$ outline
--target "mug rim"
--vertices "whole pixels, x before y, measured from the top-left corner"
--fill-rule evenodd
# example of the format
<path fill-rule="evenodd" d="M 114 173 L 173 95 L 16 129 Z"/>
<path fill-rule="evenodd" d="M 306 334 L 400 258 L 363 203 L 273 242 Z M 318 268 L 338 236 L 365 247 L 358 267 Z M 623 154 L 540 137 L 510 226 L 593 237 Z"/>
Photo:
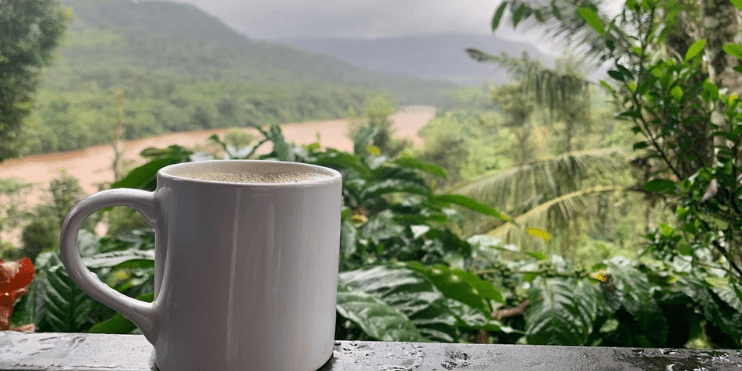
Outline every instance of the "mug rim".
<path fill-rule="evenodd" d="M 297 187 L 328 184 L 341 181 L 342 177 L 341 173 L 334 169 L 318 165 L 296 162 L 268 160 L 242 160 L 228 159 L 220 160 L 208 160 L 187 162 L 168 165 L 159 169 L 157 173 L 158 179 L 160 177 L 175 181 L 208 184 L 225 186 L 250 187 Z M 232 182 L 214 180 L 198 179 L 171 173 L 174 169 L 181 168 L 207 166 L 215 164 L 222 164 L 224 163 L 253 163 L 258 164 L 262 163 L 279 164 L 277 165 L 285 164 L 291 167 L 299 167 L 307 169 L 312 169 L 314 173 L 323 173 L 323 175 L 329 175 L 310 180 L 304 180 L 295 182 L 277 183 Z"/>

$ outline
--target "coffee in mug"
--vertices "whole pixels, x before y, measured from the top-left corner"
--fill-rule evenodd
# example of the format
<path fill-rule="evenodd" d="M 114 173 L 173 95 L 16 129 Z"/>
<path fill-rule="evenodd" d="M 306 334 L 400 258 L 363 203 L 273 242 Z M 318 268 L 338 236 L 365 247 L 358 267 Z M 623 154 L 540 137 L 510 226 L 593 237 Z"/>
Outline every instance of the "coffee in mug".
<path fill-rule="evenodd" d="M 156 191 L 152 192 L 130 189 L 112 189 L 93 194 L 73 207 L 63 223 L 60 246 L 62 260 L 72 280 L 92 297 L 133 321 L 154 347 L 154 360 L 160 371 L 213 370 L 309 371 L 318 369 L 331 357 L 334 343 L 336 292 L 339 251 L 341 200 L 341 175 L 335 170 L 313 165 L 284 162 L 239 160 L 223 160 L 186 163 L 168 166 L 158 170 Z M 104 284 L 84 266 L 76 248 L 78 231 L 83 220 L 98 209 L 117 205 L 131 206 L 139 211 L 156 232 L 154 302 L 148 303 L 125 296 Z"/>
<path fill-rule="evenodd" d="M 293 183 L 316 180 L 328 177 L 328 175 L 311 172 L 290 171 L 288 172 L 277 172 L 259 173 L 253 172 L 231 173 L 220 173 L 210 172 L 196 173 L 186 176 L 194 179 L 212 181 L 239 183 Z"/>

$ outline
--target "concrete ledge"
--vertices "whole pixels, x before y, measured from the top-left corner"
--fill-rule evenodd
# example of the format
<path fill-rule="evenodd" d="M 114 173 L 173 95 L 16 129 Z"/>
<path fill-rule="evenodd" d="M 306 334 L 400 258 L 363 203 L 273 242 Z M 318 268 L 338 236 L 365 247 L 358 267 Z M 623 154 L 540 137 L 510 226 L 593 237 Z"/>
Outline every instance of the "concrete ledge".
<path fill-rule="evenodd" d="M 647 349 L 625 348 L 501 345 L 368 342 L 363 341 L 338 341 L 332 358 L 321 370 L 344 371 L 412 371 L 483 370 L 574 371 L 589 370 L 612 371 L 721 371 L 742 369 L 742 351 L 728 350 Z M 0 332 L 0 370 L 85 370 L 123 370 L 140 371 L 151 370 L 152 347 L 141 335 L 124 335 L 49 333 L 22 334 L 15 332 Z"/>

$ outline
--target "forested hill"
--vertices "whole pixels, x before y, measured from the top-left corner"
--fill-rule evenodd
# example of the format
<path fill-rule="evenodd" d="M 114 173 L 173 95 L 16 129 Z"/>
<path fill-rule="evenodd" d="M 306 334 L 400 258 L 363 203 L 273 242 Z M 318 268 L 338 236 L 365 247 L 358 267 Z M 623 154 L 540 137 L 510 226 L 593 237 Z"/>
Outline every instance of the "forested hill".
<path fill-rule="evenodd" d="M 71 29 L 71 42 L 62 52 L 70 65 L 117 61 L 130 65 L 151 68 L 165 68 L 207 79 L 222 79 L 263 82 L 281 81 L 299 83 L 309 80 L 401 92 L 419 88 L 429 92 L 452 85 L 427 82 L 413 77 L 378 73 L 361 69 L 328 55 L 302 50 L 281 44 L 252 40 L 230 29 L 218 20 L 189 5 L 161 2 L 144 2 L 136 3 L 129 0 L 66 0 L 65 4 L 71 8 L 75 16 Z M 432 103 L 416 93 L 418 103 Z M 74 42 L 79 35 L 83 37 L 82 42 Z M 89 45 L 97 39 L 99 45 Z M 402 94 L 400 98 L 413 99 Z"/>
<path fill-rule="evenodd" d="M 113 95 L 116 90 L 123 90 L 123 121 L 127 139 L 174 131 L 341 117 L 352 107 L 358 111 L 367 96 L 381 92 L 391 92 L 400 104 L 436 104 L 444 92 L 456 88 L 455 85 L 412 77 L 368 71 L 349 64 L 331 56 L 274 43 L 251 40 L 230 29 L 218 20 L 191 6 L 165 2 L 134 2 L 130 0 L 63 0 L 74 16 L 69 25 L 64 44 L 58 49 L 59 60 L 45 72 L 44 82 L 39 90 L 36 112 L 25 126 L 25 154 L 70 150 L 110 141 L 117 116 Z"/>

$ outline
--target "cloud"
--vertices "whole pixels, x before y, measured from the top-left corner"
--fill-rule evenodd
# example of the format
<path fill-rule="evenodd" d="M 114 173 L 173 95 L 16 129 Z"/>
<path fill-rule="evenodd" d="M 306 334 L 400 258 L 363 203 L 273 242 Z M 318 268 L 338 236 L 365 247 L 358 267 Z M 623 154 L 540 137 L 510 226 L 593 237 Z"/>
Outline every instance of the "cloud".
<path fill-rule="evenodd" d="M 499 1 L 493 0 L 287 0 L 171 0 L 177 2 L 192 4 L 217 17 L 234 29 L 252 38 L 266 40 L 290 38 L 304 38 L 329 37 L 366 39 L 416 35 L 426 35 L 444 33 L 467 33 L 491 35 L 491 20 Z M 547 55 L 557 55 L 564 47 L 543 35 L 543 31 L 536 29 L 530 30 L 520 27 L 516 30 L 504 22 L 494 35 L 500 38 L 511 41 L 529 43 Z M 617 14 L 623 2 L 609 2 L 605 8 L 609 14 Z"/>
<path fill-rule="evenodd" d="M 484 34 L 488 32 L 489 21 L 496 5 L 490 0 L 468 0 L 446 1 L 414 0 L 351 0 L 340 2 L 336 0 L 276 0 L 272 1 L 200 0 L 182 0 L 178 1 L 195 5 L 213 15 L 217 16 L 233 28 L 252 37 L 260 39 L 269 39 L 299 37 L 332 37 L 371 38 L 455 32 Z"/>

